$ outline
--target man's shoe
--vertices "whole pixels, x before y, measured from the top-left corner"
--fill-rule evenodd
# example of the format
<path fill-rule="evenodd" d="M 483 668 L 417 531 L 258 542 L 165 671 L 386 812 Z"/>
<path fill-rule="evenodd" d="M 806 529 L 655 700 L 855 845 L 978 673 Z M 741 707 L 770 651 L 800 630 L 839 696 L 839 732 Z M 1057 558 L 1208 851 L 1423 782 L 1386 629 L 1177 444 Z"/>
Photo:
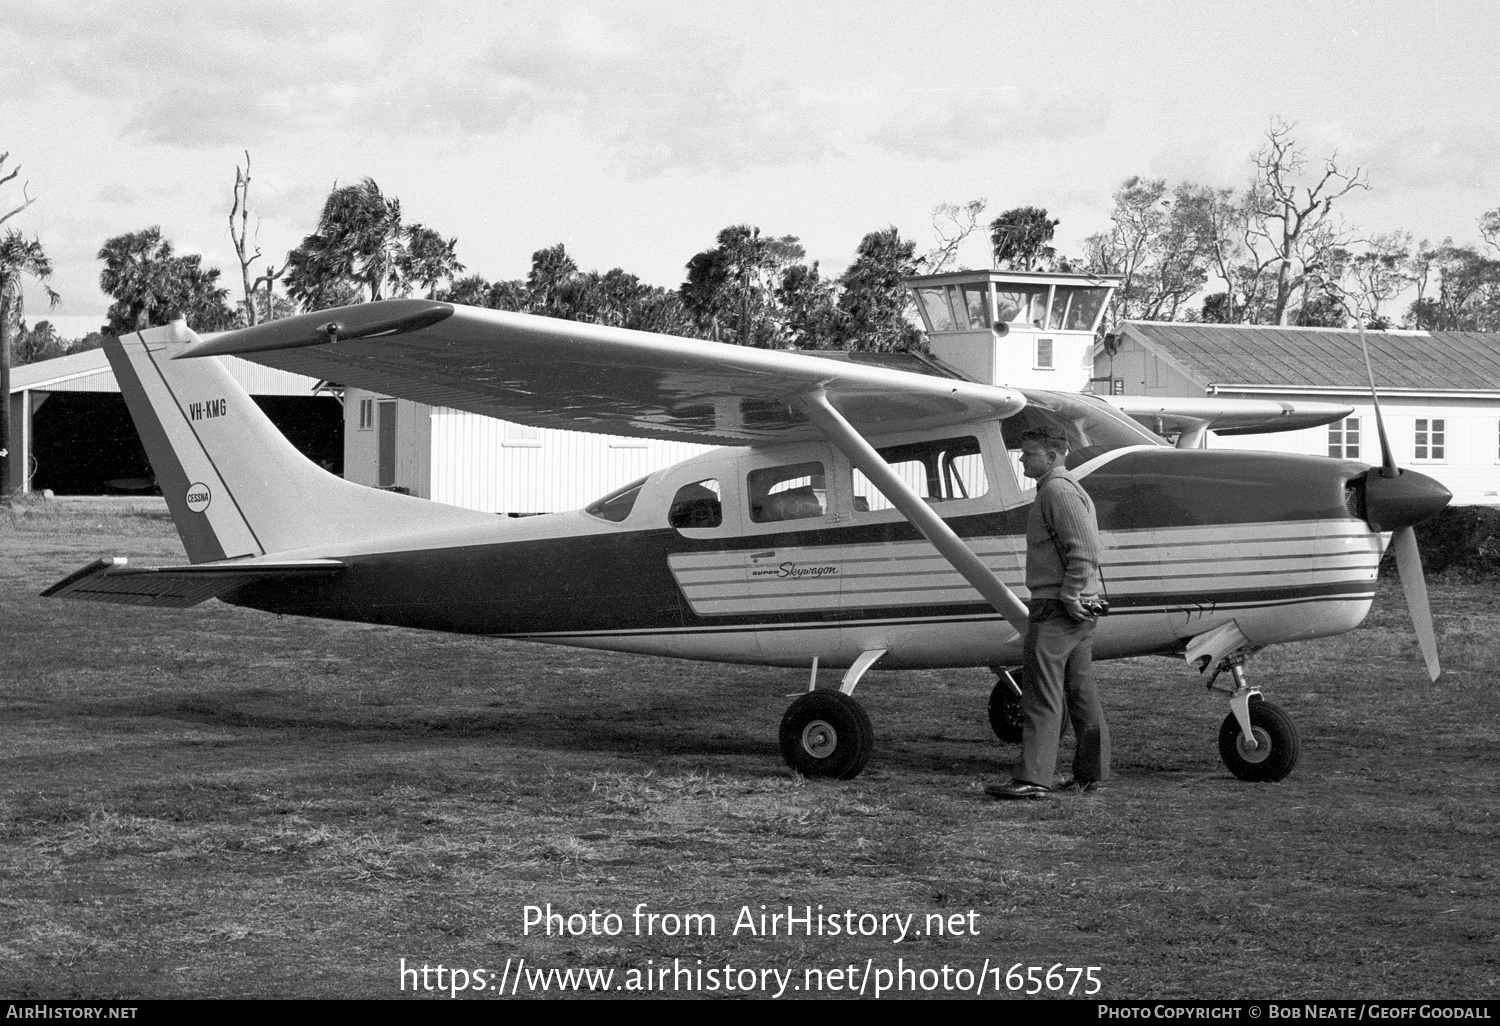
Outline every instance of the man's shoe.
<path fill-rule="evenodd" d="M 1080 779 L 1069 777 L 1058 784 L 1055 790 L 1082 793 L 1095 793 L 1103 789 L 1104 785 L 1099 780 Z"/>
<path fill-rule="evenodd" d="M 1051 789 L 1041 785 L 1021 780 L 1012 780 L 1004 784 L 987 786 L 984 793 L 994 798 L 1004 800 L 1016 800 L 1039 799 L 1051 794 Z"/>

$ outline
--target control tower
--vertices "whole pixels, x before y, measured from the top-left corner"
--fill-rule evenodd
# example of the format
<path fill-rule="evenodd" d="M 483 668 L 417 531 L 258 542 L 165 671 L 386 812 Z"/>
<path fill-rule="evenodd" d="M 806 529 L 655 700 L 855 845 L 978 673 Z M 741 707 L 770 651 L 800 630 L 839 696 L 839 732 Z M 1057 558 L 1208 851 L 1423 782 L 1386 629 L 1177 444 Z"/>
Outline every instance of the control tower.
<path fill-rule="evenodd" d="M 1024 271 L 970 270 L 906 278 L 928 334 L 931 354 L 983 383 L 1068 391 L 1086 391 L 1094 374 L 1095 334 L 1111 294 L 1121 281 L 1119 276 Z"/>

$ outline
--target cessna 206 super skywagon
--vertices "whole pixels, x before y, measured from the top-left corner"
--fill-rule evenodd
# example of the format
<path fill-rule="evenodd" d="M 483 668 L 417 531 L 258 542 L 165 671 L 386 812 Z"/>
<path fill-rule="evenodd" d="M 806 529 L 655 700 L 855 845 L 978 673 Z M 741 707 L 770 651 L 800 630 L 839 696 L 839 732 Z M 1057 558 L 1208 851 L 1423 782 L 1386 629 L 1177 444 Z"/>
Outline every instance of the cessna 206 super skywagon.
<path fill-rule="evenodd" d="M 1431 674 L 1438 672 L 1411 525 L 1447 504 L 1449 492 L 1424 475 L 1323 457 L 1174 447 L 1108 402 L 1091 396 L 999 387 L 830 360 L 415 299 L 322 311 L 202 339 L 180 322 L 109 343 L 109 356 L 192 565 L 138 568 L 117 557 L 98 560 L 43 593 L 66 598 L 184 608 L 210 598 L 267 611 L 706 660 L 812 667 L 812 684 L 785 712 L 779 739 L 787 764 L 804 774 L 848 778 L 860 773 L 872 751 L 874 730 L 852 691 L 870 668 L 990 666 L 1000 675 L 989 708 L 997 734 L 1019 738 L 1017 670 L 1022 661 L 1024 528 L 1032 495 L 1011 459 L 1025 428 L 1061 426 L 1071 441 L 1070 465 L 1096 504 L 1106 551 L 1101 566 L 1111 608 L 1094 635 L 1095 658 L 1184 653 L 1230 698 L 1219 747 L 1229 769 L 1244 780 L 1278 780 L 1292 770 L 1299 743 L 1291 720 L 1246 683 L 1242 662 L 1261 647 L 1352 630 L 1370 609 L 1384 532 L 1392 532 Z M 514 520 L 348 483 L 302 458 L 214 357 L 226 354 L 372 391 L 531 425 L 723 446 L 614 491 L 583 510 Z M 1131 400 L 1148 423 L 1291 426 L 1329 422 L 1348 410 L 1195 400 L 1174 405 Z M 817 687 L 817 667 L 845 669 L 838 687 Z"/>

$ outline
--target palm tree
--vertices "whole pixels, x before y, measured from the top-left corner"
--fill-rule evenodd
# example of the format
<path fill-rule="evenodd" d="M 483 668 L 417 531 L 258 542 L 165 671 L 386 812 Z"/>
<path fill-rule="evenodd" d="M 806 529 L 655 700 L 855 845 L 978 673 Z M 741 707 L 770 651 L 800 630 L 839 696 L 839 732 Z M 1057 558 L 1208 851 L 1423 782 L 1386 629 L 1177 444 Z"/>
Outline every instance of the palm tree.
<path fill-rule="evenodd" d="M 455 256 L 456 238 L 446 240 L 437 232 L 420 224 L 411 224 L 402 229 L 406 245 L 397 262 L 401 277 L 406 284 L 414 284 L 426 289 L 429 300 L 436 297 L 438 284 L 445 280 L 453 280 L 466 268 Z"/>
<path fill-rule="evenodd" d="M 226 305 L 227 290 L 218 285 L 219 269 L 202 267 L 200 254 L 177 256 L 170 241 L 163 238 L 159 227 L 155 226 L 108 239 L 97 255 L 105 264 L 99 287 L 117 301 L 108 310 L 108 330 L 117 335 L 167 323 L 173 315 L 183 315 L 197 331 L 217 331 L 233 326 L 234 313 Z"/>
<path fill-rule="evenodd" d="M 995 267 L 1029 271 L 1037 268 L 1055 256 L 1055 248 L 1050 245 L 1059 220 L 1047 218 L 1047 209 L 1028 206 L 1005 211 L 990 224 L 992 247 Z"/>
<path fill-rule="evenodd" d="M 399 199 L 386 199 L 373 179 L 366 177 L 361 184 L 335 188 L 325 202 L 317 227 L 288 258 L 287 293 L 309 308 L 316 308 L 334 297 L 346 295 L 340 283 L 368 290 L 367 300 L 381 300 L 388 280 L 399 279 L 399 263 L 405 251 Z"/>
<path fill-rule="evenodd" d="M 9 229 L 0 241 L 0 501 L 6 501 L 19 482 L 12 480 L 9 455 L 10 429 L 11 352 L 14 339 L 24 316 L 23 278 L 28 275 L 40 283 L 53 307 L 61 297 L 49 286 L 53 267 L 37 239 L 28 240 L 17 230 Z"/>
<path fill-rule="evenodd" d="M 109 310 L 109 330 L 115 334 L 144 329 L 152 325 L 164 291 L 162 280 L 168 263 L 174 256 L 171 241 L 163 239 L 159 225 L 113 237 L 106 241 L 96 256 L 106 264 L 100 278 L 100 289 L 117 300 Z"/>

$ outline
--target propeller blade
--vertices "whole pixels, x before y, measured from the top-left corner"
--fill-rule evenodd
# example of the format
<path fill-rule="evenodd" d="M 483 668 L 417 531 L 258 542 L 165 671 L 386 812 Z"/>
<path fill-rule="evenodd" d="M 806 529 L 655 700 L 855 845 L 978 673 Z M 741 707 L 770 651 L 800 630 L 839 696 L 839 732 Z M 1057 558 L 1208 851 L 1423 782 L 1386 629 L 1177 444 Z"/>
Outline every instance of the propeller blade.
<path fill-rule="evenodd" d="M 1377 428 L 1382 454 L 1381 476 L 1388 479 L 1397 477 L 1401 472 L 1396 466 L 1393 453 L 1388 441 L 1381 408 L 1365 337 L 1363 322 L 1363 316 L 1356 316 L 1359 341 L 1369 381 Z"/>
<path fill-rule="evenodd" d="M 1441 673 L 1432 618 L 1420 556 L 1413 527 L 1405 525 L 1394 532 L 1392 538 L 1398 572 L 1424 660 L 1431 680 L 1436 681 Z"/>

